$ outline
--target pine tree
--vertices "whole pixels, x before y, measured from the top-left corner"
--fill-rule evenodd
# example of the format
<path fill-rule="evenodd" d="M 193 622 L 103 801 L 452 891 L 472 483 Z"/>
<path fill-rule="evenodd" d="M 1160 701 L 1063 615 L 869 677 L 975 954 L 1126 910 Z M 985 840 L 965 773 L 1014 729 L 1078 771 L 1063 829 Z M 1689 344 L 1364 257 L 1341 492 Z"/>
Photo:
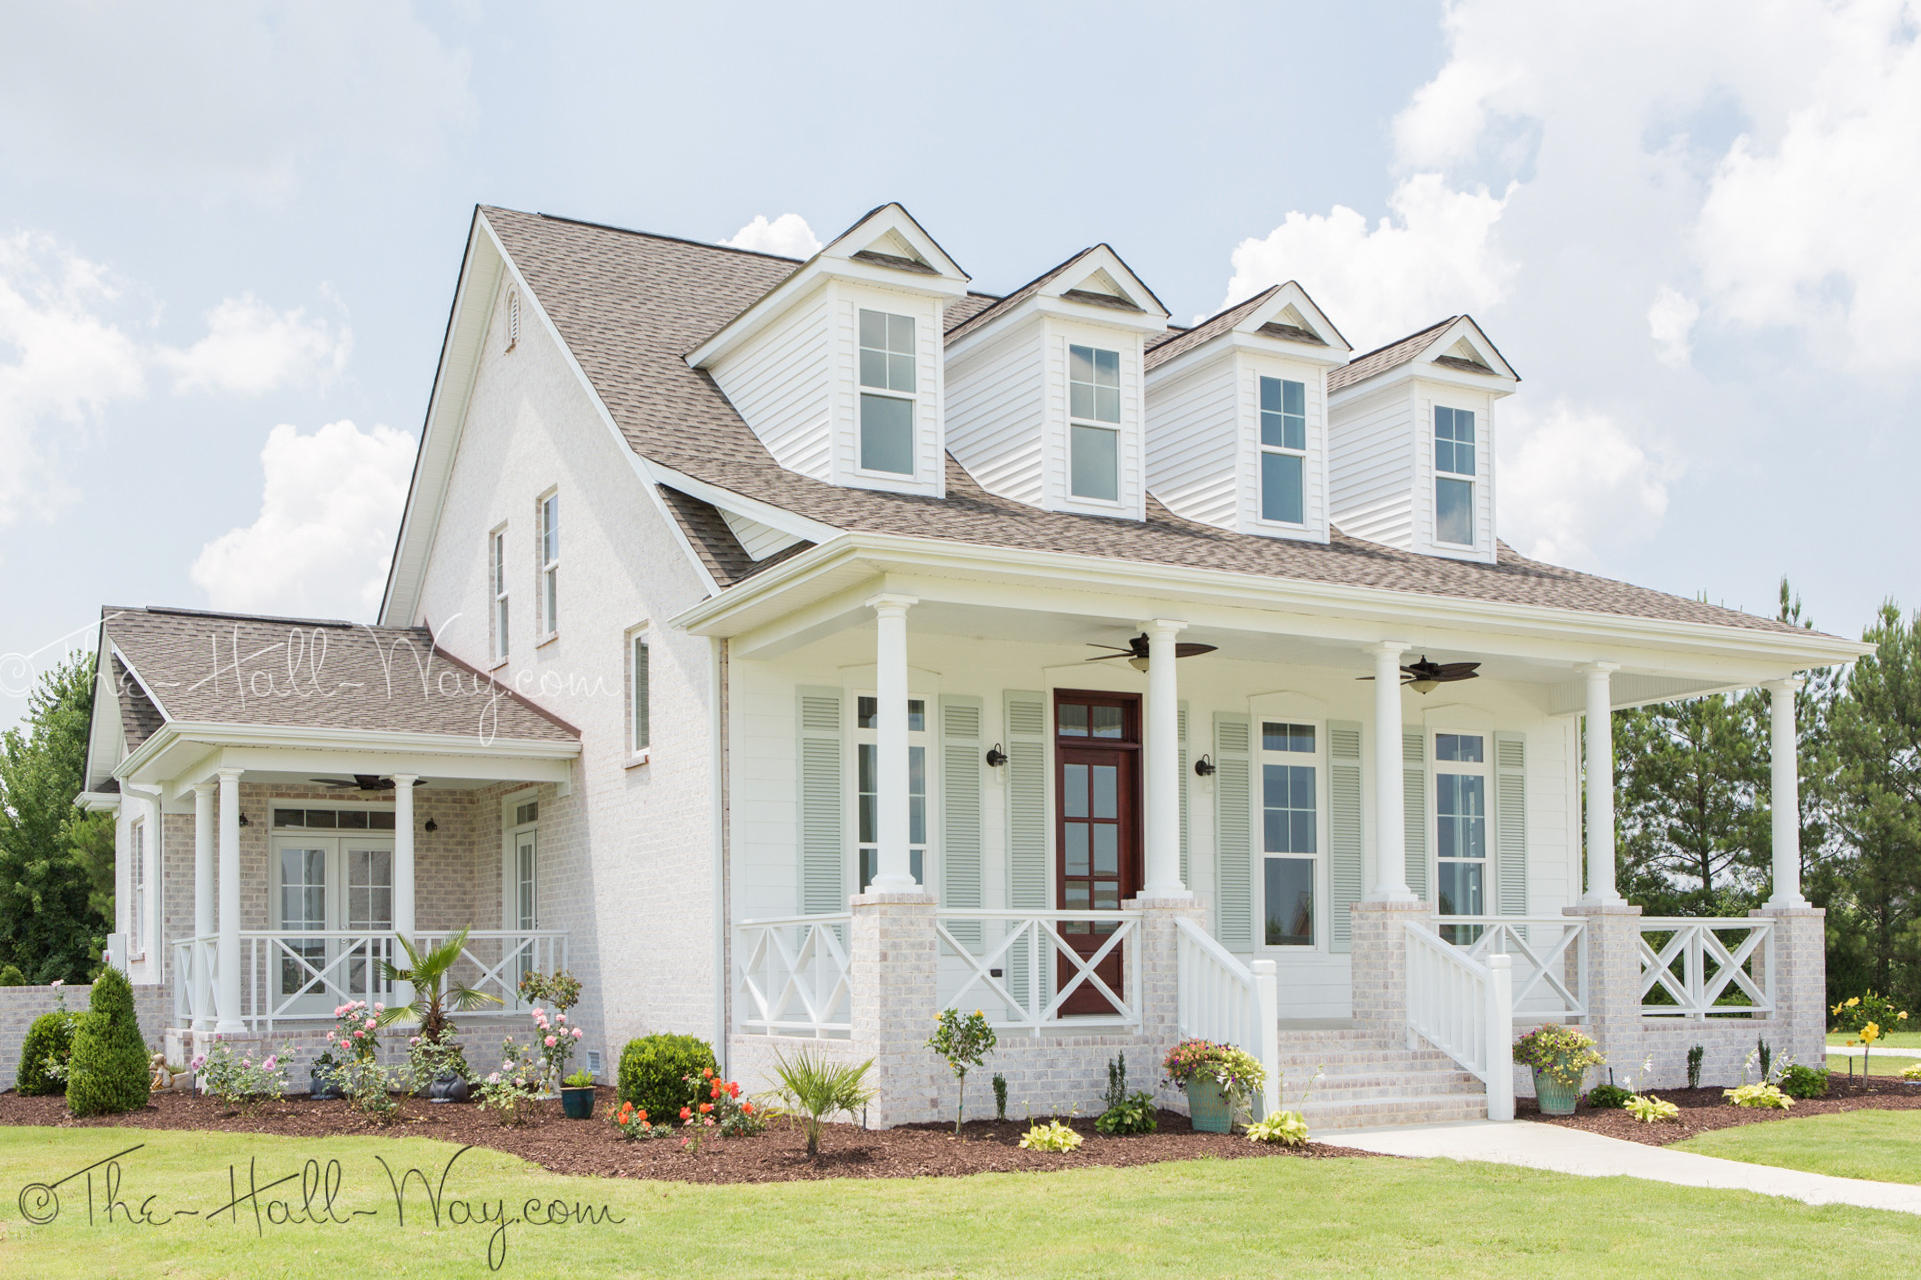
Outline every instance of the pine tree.
<path fill-rule="evenodd" d="M 137 1023 L 131 986 L 124 972 L 107 967 L 93 984 L 89 1012 L 82 1018 L 74 1039 L 67 1088 L 68 1109 L 76 1116 L 115 1114 L 145 1106 L 150 1096 L 149 1054 Z"/>

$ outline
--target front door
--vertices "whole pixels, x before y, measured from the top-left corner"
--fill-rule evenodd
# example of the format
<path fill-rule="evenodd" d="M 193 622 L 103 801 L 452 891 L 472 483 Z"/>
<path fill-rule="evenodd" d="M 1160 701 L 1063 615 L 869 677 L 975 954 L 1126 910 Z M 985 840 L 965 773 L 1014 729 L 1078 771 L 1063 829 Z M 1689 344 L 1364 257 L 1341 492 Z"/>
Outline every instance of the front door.
<path fill-rule="evenodd" d="M 344 997 L 381 1001 L 392 989 L 379 973 L 379 961 L 391 959 L 393 869 L 392 814 L 277 809 L 271 847 L 272 927 L 282 935 L 271 944 L 267 971 L 274 995 L 272 1004 L 284 1014 L 323 1014 L 339 1005 Z M 350 834 L 343 818 L 367 828 L 370 816 L 383 819 L 387 834 Z"/>
<path fill-rule="evenodd" d="M 1140 784 L 1140 701 L 1136 695 L 1060 691 L 1056 692 L 1057 908 L 1065 913 L 1113 911 L 1136 893 L 1141 877 Z M 1059 930 L 1083 960 L 1096 953 L 1118 926 L 1093 920 L 1069 920 Z M 1060 1009 L 1063 1014 L 1105 1014 L 1118 1012 L 1099 990 L 1086 982 L 1074 989 Z M 1102 981 L 1119 996 L 1123 980 L 1121 951 L 1118 946 L 1095 968 Z M 1057 991 L 1076 977 L 1076 967 L 1064 956 L 1057 959 Z"/>

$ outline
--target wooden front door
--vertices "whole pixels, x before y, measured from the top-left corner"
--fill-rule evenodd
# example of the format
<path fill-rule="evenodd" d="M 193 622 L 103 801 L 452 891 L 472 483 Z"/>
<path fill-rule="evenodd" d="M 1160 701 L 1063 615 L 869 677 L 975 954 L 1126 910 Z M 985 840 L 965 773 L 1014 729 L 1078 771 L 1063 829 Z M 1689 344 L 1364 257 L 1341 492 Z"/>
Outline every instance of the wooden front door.
<path fill-rule="evenodd" d="M 1140 768 L 1140 700 L 1136 695 L 1056 691 L 1057 910 L 1109 912 L 1136 894 L 1141 879 Z M 1084 959 L 1098 951 L 1117 926 L 1094 920 L 1064 921 L 1059 931 Z M 1106 1014 L 1118 1011 L 1098 989 L 1083 982 L 1061 1006 L 1064 1014 Z M 1123 993 L 1121 952 L 1118 946 L 1096 968 L 1101 979 L 1117 996 Z M 1061 956 L 1057 962 L 1057 990 L 1065 987 L 1077 974 L 1072 962 Z"/>

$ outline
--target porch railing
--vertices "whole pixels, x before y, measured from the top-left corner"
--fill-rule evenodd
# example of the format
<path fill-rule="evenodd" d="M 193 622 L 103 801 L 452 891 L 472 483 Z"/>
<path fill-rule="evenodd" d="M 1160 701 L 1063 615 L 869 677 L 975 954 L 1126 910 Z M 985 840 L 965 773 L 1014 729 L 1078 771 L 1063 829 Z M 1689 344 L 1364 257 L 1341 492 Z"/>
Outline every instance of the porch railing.
<path fill-rule="evenodd" d="M 1177 922 L 1177 1028 L 1181 1039 L 1199 1038 L 1237 1046 L 1259 1057 L 1267 1071 L 1263 1115 L 1275 1113 L 1280 1103 L 1278 997 L 1275 961 L 1261 959 L 1245 965 L 1196 922 L 1180 917 Z"/>
<path fill-rule="evenodd" d="M 1763 917 L 1746 918 L 1642 918 L 1639 929 L 1641 1015 L 1703 1019 L 1710 1016 L 1749 1016 L 1774 1012 L 1773 920 Z"/>
<path fill-rule="evenodd" d="M 1483 963 L 1493 954 L 1511 957 L 1512 1011 L 1519 1017 L 1535 1019 L 1586 1017 L 1587 1006 L 1586 920 L 1578 917 L 1442 916 L 1436 922 L 1444 934 L 1452 928 L 1471 935 L 1472 941 L 1463 941 L 1457 932 L 1454 943 L 1470 958 Z"/>
<path fill-rule="evenodd" d="M 1406 1019 L 1409 1049 L 1416 1049 L 1423 1038 L 1486 1083 L 1490 1120 L 1511 1120 L 1514 1115 L 1513 1069 L 1509 1052 L 1513 1037 L 1511 958 L 1503 953 L 1488 954 L 1484 961 L 1474 959 L 1423 924 L 1411 922 L 1406 926 L 1407 994 Z"/>
<path fill-rule="evenodd" d="M 852 1032 L 852 1019 L 847 934 L 852 918 L 850 913 L 742 921 L 735 932 L 736 979 L 735 1024 L 745 1034 L 790 1035 L 818 1038 L 848 1038 Z"/>
<path fill-rule="evenodd" d="M 936 915 L 942 1008 L 979 1007 L 997 1029 L 1024 1030 L 1036 1036 L 1049 1029 L 1089 1030 L 1105 1027 L 1137 1027 L 1141 1024 L 1140 981 L 1142 913 L 1137 911 L 1043 912 L 941 908 Z M 1100 1008 L 1090 1012 L 1069 1011 L 1068 1002 L 1077 995 Z"/>

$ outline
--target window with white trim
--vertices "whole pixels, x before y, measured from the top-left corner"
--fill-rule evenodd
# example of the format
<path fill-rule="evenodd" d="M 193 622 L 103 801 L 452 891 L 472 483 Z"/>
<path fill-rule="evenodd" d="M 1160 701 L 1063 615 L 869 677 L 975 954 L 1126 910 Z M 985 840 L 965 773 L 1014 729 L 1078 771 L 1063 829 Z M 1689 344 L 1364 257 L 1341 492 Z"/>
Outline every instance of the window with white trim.
<path fill-rule="evenodd" d="M 504 526 L 490 534 L 490 583 L 493 600 L 491 615 L 492 656 L 496 664 L 507 659 L 510 649 L 508 570 L 506 543 L 506 530 Z"/>
<path fill-rule="evenodd" d="M 560 554 L 558 519 L 558 492 L 547 495 L 540 499 L 537 511 L 538 521 L 537 574 L 537 606 L 540 633 L 544 639 L 557 633 L 557 577 Z"/>
<path fill-rule="evenodd" d="M 128 954 L 131 958 L 144 957 L 144 943 L 147 931 L 147 881 L 145 863 L 145 842 L 146 826 L 144 821 L 136 821 L 130 827 L 130 874 Z"/>
<path fill-rule="evenodd" d="M 1260 516 L 1261 520 L 1294 525 L 1305 524 L 1304 484 L 1306 461 L 1305 387 L 1303 382 L 1264 376 L 1259 378 L 1260 460 Z"/>
<path fill-rule="evenodd" d="M 1261 725 L 1262 937 L 1266 946 L 1313 947 L 1316 943 L 1316 886 L 1319 880 L 1318 734 L 1314 725 L 1263 720 Z"/>
<path fill-rule="evenodd" d="M 511 930 L 530 931 L 538 928 L 538 832 L 539 806 L 536 798 L 521 802 L 510 802 L 512 810 L 508 836 L 503 898 L 506 908 L 506 926 Z M 523 947 L 519 950 L 516 967 L 519 976 L 523 977 L 535 966 L 532 948 Z"/>
<path fill-rule="evenodd" d="M 630 754 L 637 756 L 646 754 L 650 749 L 650 657 L 648 632 L 643 629 L 631 634 L 629 646 L 630 738 Z"/>
<path fill-rule="evenodd" d="M 878 793 L 877 696 L 858 696 L 857 701 L 856 733 L 856 785 L 859 892 L 865 892 L 878 872 Z M 929 734 L 925 700 L 916 698 L 908 701 L 909 848 L 910 872 L 916 883 L 925 885 L 924 866 L 927 841 L 927 763 Z"/>
<path fill-rule="evenodd" d="M 1069 491 L 1073 497 L 1111 502 L 1119 501 L 1119 433 L 1121 394 L 1118 352 L 1077 345 L 1069 345 Z"/>
<path fill-rule="evenodd" d="M 863 470 L 911 477 L 915 471 L 916 362 L 914 318 L 861 308 L 858 317 L 859 341 L 859 467 Z"/>
<path fill-rule="evenodd" d="M 1475 412 L 1436 405 L 1434 410 L 1435 516 L 1435 539 L 1439 543 L 1472 547 L 1475 543 L 1474 514 L 1474 491 L 1476 468 Z"/>
<path fill-rule="evenodd" d="M 1443 732 L 1434 735 L 1434 772 L 1437 902 L 1439 915 L 1485 915 L 1488 898 L 1488 802 L 1489 778 L 1485 735 Z M 1476 941 L 1480 930 L 1474 926 L 1442 926 L 1442 936 L 1451 942 L 1465 944 Z"/>

